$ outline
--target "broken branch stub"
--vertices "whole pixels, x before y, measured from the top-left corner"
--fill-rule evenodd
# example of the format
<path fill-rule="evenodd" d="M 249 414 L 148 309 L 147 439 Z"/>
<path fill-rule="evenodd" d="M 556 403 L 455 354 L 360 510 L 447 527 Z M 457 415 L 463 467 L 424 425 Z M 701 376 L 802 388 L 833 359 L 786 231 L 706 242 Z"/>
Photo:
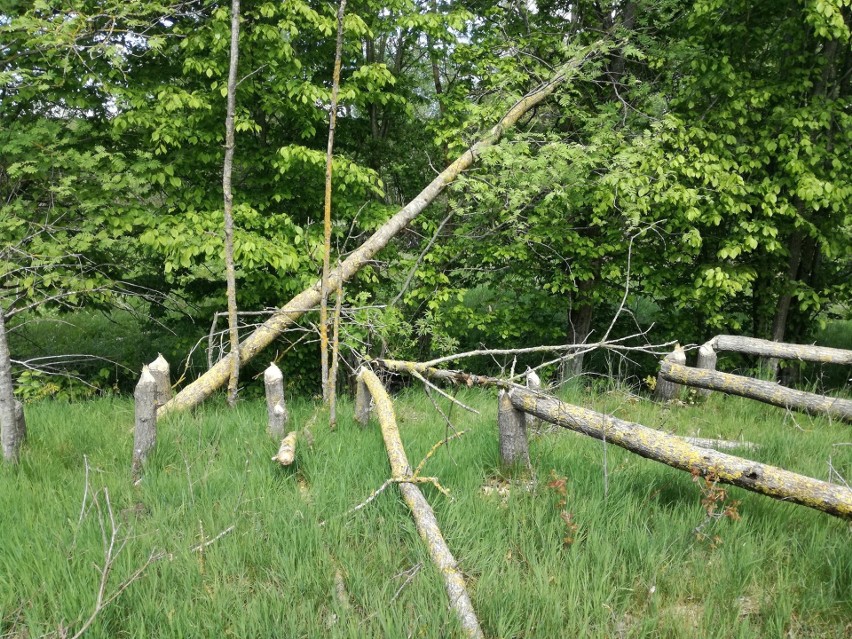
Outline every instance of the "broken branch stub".
<path fill-rule="evenodd" d="M 282 439 L 286 432 L 286 426 L 289 418 L 284 397 L 283 380 L 283 372 L 272 362 L 264 372 L 264 378 L 266 401 L 268 417 L 268 433 L 276 440 Z"/>
<path fill-rule="evenodd" d="M 655 397 L 658 401 L 669 401 L 674 399 L 678 396 L 681 386 L 670 381 L 663 376 L 660 372 L 657 378 Z M 686 364 L 686 356 L 684 350 L 680 345 L 676 345 L 673 351 L 664 358 L 664 363 L 669 362 L 682 365 Z"/>
<path fill-rule="evenodd" d="M 719 391 L 752 399 L 765 403 L 814 415 L 824 415 L 847 422 L 852 424 L 852 400 L 824 396 L 797 390 L 782 386 L 774 382 L 759 380 L 748 377 L 719 372 L 688 367 L 668 362 L 663 362 L 660 373 L 664 378 L 673 382 L 706 389 Z"/>
<path fill-rule="evenodd" d="M 134 444 L 131 471 L 134 480 L 140 480 L 143 466 L 150 452 L 156 444 L 157 428 L 156 417 L 158 388 L 156 380 L 151 374 L 148 366 L 144 366 L 140 379 L 134 391 L 135 409 L 135 419 Z"/>
<path fill-rule="evenodd" d="M 384 224 L 363 244 L 349 255 L 346 260 L 329 274 L 328 291 L 333 292 L 343 283 L 349 280 L 432 202 L 465 170 L 473 164 L 483 151 L 497 143 L 507 129 L 513 127 L 522 116 L 545 99 L 574 76 L 580 67 L 603 47 L 602 42 L 596 42 L 581 50 L 549 80 L 519 100 L 491 130 L 453 162 L 411 201 Z M 284 330 L 321 301 L 321 282 L 318 281 L 285 304 L 241 343 L 238 352 L 241 363 L 248 362 L 277 338 Z M 229 378 L 232 354 L 229 353 L 205 373 L 182 390 L 157 413 L 160 417 L 175 411 L 184 410 L 199 404 L 221 387 Z"/>
<path fill-rule="evenodd" d="M 501 465 L 509 467 L 518 466 L 529 468 L 530 463 L 526 427 L 526 414 L 513 406 L 506 391 L 500 390 L 498 397 L 498 421 L 500 457 Z"/>
<path fill-rule="evenodd" d="M 445 587 L 451 606 L 457 615 L 465 635 L 473 639 L 483 639 L 484 637 L 467 591 L 463 576 L 457 567 L 457 563 L 445 541 L 438 525 L 434 512 L 416 484 L 404 481 L 411 478 L 412 470 L 405 453 L 396 422 L 392 403 L 386 391 L 378 378 L 372 371 L 362 368 L 358 376 L 367 386 L 375 402 L 375 406 L 391 467 L 392 479 L 397 482 L 404 499 L 412 512 L 419 534 L 428 547 L 430 556 L 444 579 Z"/>

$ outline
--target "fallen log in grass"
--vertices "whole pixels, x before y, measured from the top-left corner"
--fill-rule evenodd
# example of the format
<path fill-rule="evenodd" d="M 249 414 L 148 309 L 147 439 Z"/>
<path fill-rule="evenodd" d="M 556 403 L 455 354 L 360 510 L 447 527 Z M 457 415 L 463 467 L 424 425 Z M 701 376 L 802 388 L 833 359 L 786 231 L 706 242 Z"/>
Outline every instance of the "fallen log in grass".
<path fill-rule="evenodd" d="M 727 351 L 772 358 L 798 360 L 819 363 L 825 363 L 845 365 L 852 365 L 852 351 L 848 350 L 810 345 L 791 344 L 744 336 L 718 335 L 705 344 L 717 352 Z"/>
<path fill-rule="evenodd" d="M 815 415 L 824 415 L 852 423 L 852 401 L 839 398 L 829 397 L 788 388 L 773 382 L 758 380 L 753 378 L 704 369 L 692 368 L 664 361 L 661 363 L 660 376 L 669 381 L 709 390 L 715 390 L 756 400 L 773 405 Z"/>
<path fill-rule="evenodd" d="M 391 400 L 379 379 L 372 371 L 363 368 L 357 378 L 365 383 L 375 403 L 375 411 L 380 424 L 392 472 L 392 479 L 399 484 L 400 491 L 414 518 L 419 534 L 428 547 L 430 556 L 443 577 L 450 604 L 456 613 L 467 637 L 476 638 L 484 637 L 465 585 L 464 579 L 451 552 L 442 535 L 433 511 L 417 485 L 404 480 L 412 476 L 412 470 L 407 458 L 399 433 Z"/>
<path fill-rule="evenodd" d="M 507 388 L 510 401 L 515 407 L 543 420 L 618 446 L 644 457 L 682 470 L 777 499 L 809 507 L 845 519 L 852 519 L 852 490 L 844 486 L 835 485 L 762 463 L 741 458 L 691 444 L 683 438 L 563 402 L 555 398 L 497 378 L 473 375 L 457 371 L 447 371 L 428 367 L 418 363 L 392 360 L 376 360 L 377 364 L 391 371 L 402 373 L 417 372 L 421 375 L 469 386 L 475 385 Z"/>

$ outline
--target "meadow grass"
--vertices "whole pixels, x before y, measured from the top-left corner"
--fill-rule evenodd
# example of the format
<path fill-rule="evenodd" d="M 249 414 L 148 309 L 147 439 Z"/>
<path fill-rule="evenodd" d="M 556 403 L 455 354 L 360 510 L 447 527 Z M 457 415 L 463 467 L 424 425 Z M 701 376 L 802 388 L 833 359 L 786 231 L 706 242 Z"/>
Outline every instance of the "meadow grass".
<path fill-rule="evenodd" d="M 294 468 L 282 468 L 269 460 L 277 446 L 265 434 L 265 406 L 245 401 L 232 411 L 215 402 L 160 423 L 158 444 L 139 487 L 131 486 L 132 402 L 109 398 L 77 404 L 45 401 L 27 406 L 30 436 L 19 467 L 0 467 L 0 637 L 72 636 L 89 616 L 95 603 L 104 548 L 94 496 L 105 516 L 105 487 L 126 545 L 116 561 L 107 590 L 108 595 L 155 551 L 166 553 L 95 619 L 86 637 L 460 637 L 437 572 L 394 485 L 361 511 L 346 514 L 386 480 L 390 470 L 377 424 L 359 429 L 344 399 L 336 432 L 331 432 L 311 401 L 291 402 L 291 427 L 312 432 L 312 446 L 301 440 Z M 422 486 L 464 574 L 483 628 L 488 637 L 849 637 L 852 633 L 852 532 L 848 523 L 807 509 L 730 488 L 742 519 L 713 521 L 703 541 L 692 531 L 706 519 L 700 487 L 689 475 L 578 435 L 545 427 L 530 439 L 533 476 L 500 472 L 497 453 L 496 402 L 493 392 L 466 388 L 458 397 L 482 411 L 480 417 L 452 408 L 452 423 L 467 432 L 429 460 L 423 474 L 437 476 L 453 497 L 449 500 L 428 484 Z M 566 399 L 677 434 L 751 440 L 762 447 L 741 454 L 827 480 L 830 462 L 846 480 L 852 479 L 852 450 L 849 426 L 800 415 L 737 398 L 715 395 L 705 403 L 659 406 L 616 386 L 564 390 Z M 410 389 L 395 397 L 401 432 L 412 466 L 449 430 L 422 391 Z M 233 526 L 233 530 L 197 553 L 191 548 Z M 347 595 L 338 596 L 335 574 L 341 575 Z M 577 530 L 568 528 L 561 511 L 569 512 Z M 90 468 L 88 496 L 84 506 L 86 465 Z"/>

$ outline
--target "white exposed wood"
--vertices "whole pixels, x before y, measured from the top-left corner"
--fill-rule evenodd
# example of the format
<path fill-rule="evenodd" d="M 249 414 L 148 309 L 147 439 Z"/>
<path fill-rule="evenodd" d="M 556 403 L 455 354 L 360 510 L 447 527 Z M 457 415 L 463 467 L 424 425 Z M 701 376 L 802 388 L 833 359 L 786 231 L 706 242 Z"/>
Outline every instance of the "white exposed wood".
<path fill-rule="evenodd" d="M 526 385 L 530 390 L 536 391 L 541 390 L 541 380 L 534 370 L 528 367 L 525 377 Z M 536 428 L 539 424 L 539 420 L 534 416 L 529 414 L 525 414 L 527 431 Z"/>
<path fill-rule="evenodd" d="M 286 432 L 286 428 L 289 418 L 284 397 L 283 374 L 278 366 L 273 363 L 264 371 L 264 378 L 266 401 L 268 417 L 268 433 L 277 441 L 283 438 Z"/>
<path fill-rule="evenodd" d="M 153 362 L 148 365 L 149 370 L 151 374 L 157 382 L 157 405 L 161 406 L 171 399 L 172 395 L 170 376 L 170 365 L 163 355 L 158 353 L 158 357 Z"/>

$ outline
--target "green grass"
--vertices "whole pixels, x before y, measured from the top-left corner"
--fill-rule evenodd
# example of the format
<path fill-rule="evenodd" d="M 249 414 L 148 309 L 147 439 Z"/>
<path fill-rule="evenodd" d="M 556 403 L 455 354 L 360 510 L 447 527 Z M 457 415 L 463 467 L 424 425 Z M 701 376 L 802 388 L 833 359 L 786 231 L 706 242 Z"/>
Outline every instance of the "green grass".
<path fill-rule="evenodd" d="M 455 637 L 460 630 L 449 609 L 441 581 L 394 486 L 357 514 L 345 514 L 386 480 L 390 470 L 377 424 L 363 431 L 352 422 L 350 405 L 343 403 L 338 431 L 329 432 L 307 401 L 290 405 L 293 427 L 312 426 L 313 447 L 301 443 L 294 469 L 283 469 L 269 461 L 277 446 L 264 435 L 265 407 L 248 401 L 232 412 L 216 403 L 160 424 L 160 440 L 139 488 L 130 485 L 132 404 L 127 400 L 105 399 L 81 404 L 42 402 L 27 407 L 31 436 L 18 468 L 0 467 L 0 637 L 72 636 L 92 611 L 104 552 L 97 511 L 90 507 L 79 522 L 88 459 L 90 494 L 106 486 L 122 533 L 131 536 L 114 567 L 108 593 L 156 550 L 168 553 L 97 617 L 86 637 Z M 571 433 L 547 432 L 530 440 L 536 482 L 511 484 L 498 471 L 494 396 L 472 388 L 459 396 L 482 411 L 482 417 L 452 410 L 455 426 L 469 431 L 429 460 L 424 474 L 438 476 L 454 500 L 422 486 L 465 576 L 484 631 L 488 637 L 848 637 L 852 631 L 852 534 L 848 522 L 732 488 L 729 497 L 740 500 L 740 521 L 721 520 L 710 530 L 719 542 L 698 541 L 692 530 L 704 520 L 699 486 L 686 474 L 607 446 L 605 483 L 603 444 Z M 661 407 L 617 389 L 593 395 L 577 387 L 566 392 L 571 400 L 678 434 L 747 439 L 762 444 L 752 457 L 825 480 L 830 457 L 838 472 L 852 479 L 852 447 L 832 445 L 851 440 L 849 427 L 776 409 L 737 398 L 715 396 L 703 405 Z M 410 461 L 414 464 L 445 434 L 445 424 L 420 391 L 406 391 L 396 398 L 398 419 Z M 563 544 L 567 532 L 550 472 L 566 478 L 564 500 L 578 527 L 574 544 Z M 343 574 L 351 605 L 341 604 L 335 593 L 335 572 Z M 231 526 L 236 528 L 198 554 L 189 548 Z M 508 490 L 484 493 L 483 484 Z"/>

